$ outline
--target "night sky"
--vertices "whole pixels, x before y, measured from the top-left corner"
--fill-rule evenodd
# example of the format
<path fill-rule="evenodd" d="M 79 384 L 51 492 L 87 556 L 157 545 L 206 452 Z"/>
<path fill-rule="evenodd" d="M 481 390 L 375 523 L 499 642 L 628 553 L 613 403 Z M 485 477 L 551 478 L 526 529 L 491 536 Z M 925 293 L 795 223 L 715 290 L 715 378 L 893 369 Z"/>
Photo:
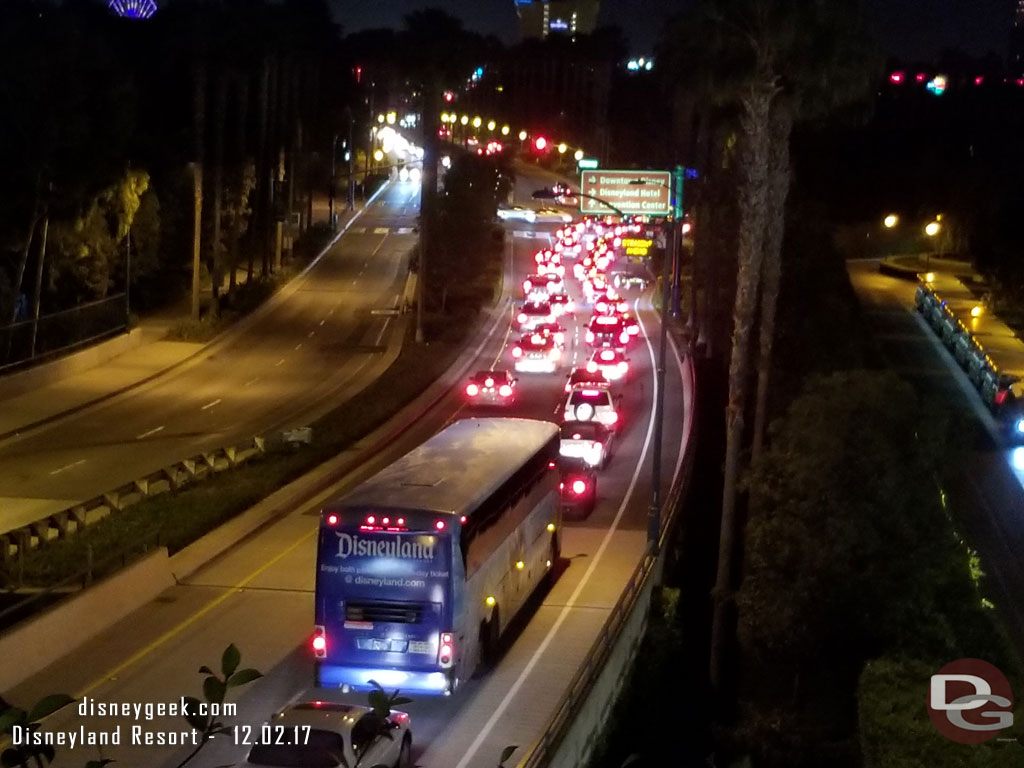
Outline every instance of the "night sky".
<path fill-rule="evenodd" d="M 1014 0 L 866 0 L 869 11 L 869 20 L 885 53 L 907 59 L 931 59 L 944 47 L 959 48 L 970 54 L 982 55 L 991 49 L 1001 56 L 1005 55 L 1009 30 L 1013 17 Z M 404 15 L 412 10 L 428 7 L 440 8 L 463 20 L 466 27 L 472 30 L 497 36 L 507 43 L 515 43 L 518 32 L 513 0 L 339 0 L 332 0 L 346 33 L 372 27 L 400 27 Z M 619 25 L 626 32 L 634 56 L 651 52 L 666 18 L 675 10 L 686 6 L 686 0 L 602 0 L 601 23 Z"/>

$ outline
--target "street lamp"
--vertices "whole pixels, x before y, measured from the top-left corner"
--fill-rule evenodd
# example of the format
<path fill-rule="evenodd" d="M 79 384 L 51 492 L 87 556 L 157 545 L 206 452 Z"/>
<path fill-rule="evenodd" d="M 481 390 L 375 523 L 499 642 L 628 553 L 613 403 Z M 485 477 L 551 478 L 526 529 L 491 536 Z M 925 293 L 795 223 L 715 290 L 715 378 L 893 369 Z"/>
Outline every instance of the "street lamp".
<path fill-rule="evenodd" d="M 894 214 L 890 214 L 885 217 L 883 221 L 883 225 L 888 229 L 895 227 L 898 222 L 898 217 Z"/>
<path fill-rule="evenodd" d="M 925 234 L 930 237 L 934 237 L 940 232 L 941 226 L 938 221 L 933 221 L 928 223 L 925 227 Z"/>
<path fill-rule="evenodd" d="M 652 491 L 648 517 L 648 545 L 652 552 L 657 552 L 661 523 L 661 473 L 664 409 L 665 372 L 667 349 L 667 330 L 670 298 L 669 287 L 669 266 L 676 257 L 679 243 L 676 241 L 682 237 L 677 223 L 673 221 L 668 242 L 669 251 L 663 259 L 661 323 L 659 337 L 659 353 L 657 362 L 654 422 L 654 435 L 651 474 Z M 682 177 L 683 169 L 677 167 L 678 181 L 678 199 L 674 201 L 676 208 L 682 210 Z M 645 184 L 649 182 L 639 178 L 629 181 L 631 185 Z M 669 191 L 671 202 L 672 188 L 666 187 Z M 660 182 L 652 182 L 664 187 Z"/>

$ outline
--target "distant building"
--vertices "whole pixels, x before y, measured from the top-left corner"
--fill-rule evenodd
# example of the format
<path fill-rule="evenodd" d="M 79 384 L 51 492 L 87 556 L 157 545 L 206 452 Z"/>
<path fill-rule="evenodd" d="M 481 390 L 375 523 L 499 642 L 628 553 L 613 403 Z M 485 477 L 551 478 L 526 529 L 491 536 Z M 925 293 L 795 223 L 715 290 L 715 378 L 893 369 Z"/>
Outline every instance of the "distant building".
<path fill-rule="evenodd" d="M 1024 0 L 1017 0 L 1015 10 L 1013 25 L 1010 36 L 1009 66 L 1012 74 L 1018 77 L 1024 74 Z"/>
<path fill-rule="evenodd" d="M 574 38 L 577 34 L 590 34 L 596 28 L 601 0 L 515 0 L 516 8 L 522 39 L 535 38 L 545 39 L 550 35 L 566 35 Z"/>

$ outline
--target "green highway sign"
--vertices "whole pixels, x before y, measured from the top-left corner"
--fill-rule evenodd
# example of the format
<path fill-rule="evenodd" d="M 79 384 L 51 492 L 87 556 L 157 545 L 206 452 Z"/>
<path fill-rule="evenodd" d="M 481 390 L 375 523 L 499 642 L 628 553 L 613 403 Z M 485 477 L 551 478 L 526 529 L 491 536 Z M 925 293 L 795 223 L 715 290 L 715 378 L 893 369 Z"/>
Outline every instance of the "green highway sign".
<path fill-rule="evenodd" d="M 602 170 L 589 170 L 581 172 L 581 212 L 585 214 L 606 214 L 615 212 L 608 205 L 614 206 L 626 214 L 658 216 L 666 216 L 672 212 L 671 197 L 672 174 L 668 171 Z M 607 201 L 607 206 L 601 201 Z"/>
<path fill-rule="evenodd" d="M 595 158 L 588 158 L 584 157 L 577 162 L 579 170 L 592 170 L 598 168 L 599 161 Z"/>

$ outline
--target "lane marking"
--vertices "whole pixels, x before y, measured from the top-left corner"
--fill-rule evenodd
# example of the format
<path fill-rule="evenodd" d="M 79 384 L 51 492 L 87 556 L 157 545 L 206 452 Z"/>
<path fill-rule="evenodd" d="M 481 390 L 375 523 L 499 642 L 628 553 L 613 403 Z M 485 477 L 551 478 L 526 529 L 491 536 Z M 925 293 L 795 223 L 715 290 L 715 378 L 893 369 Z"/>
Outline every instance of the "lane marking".
<path fill-rule="evenodd" d="M 391 319 L 391 316 L 387 317 L 375 342 L 375 346 L 380 346 L 381 340 L 384 334 Z"/>
<path fill-rule="evenodd" d="M 275 362 L 275 367 L 278 367 L 282 365 L 285 361 L 285 359 L 283 358 L 276 363 Z"/>
<path fill-rule="evenodd" d="M 254 384 L 259 381 L 259 377 L 254 377 L 248 381 L 243 386 L 248 387 Z"/>
<path fill-rule="evenodd" d="M 321 327 L 325 324 L 326 320 L 321 320 L 319 323 L 319 324 Z"/>
<path fill-rule="evenodd" d="M 308 332 L 307 338 L 311 338 L 314 336 L 315 336 L 316 331 L 315 330 Z"/>
<path fill-rule="evenodd" d="M 102 685 L 117 678 L 121 673 L 182 632 L 233 595 L 244 591 L 245 586 L 300 546 L 316 536 L 318 527 L 306 533 L 280 553 L 271 559 L 216 598 L 212 600 L 196 612 L 157 638 L 115 667 L 74 695 L 75 699 L 80 699 Z"/>
<path fill-rule="evenodd" d="M 210 402 L 203 406 L 202 406 L 201 410 L 206 410 L 213 407 L 222 402 L 222 398 L 219 398 Z"/>
<path fill-rule="evenodd" d="M 303 345 L 301 342 L 295 346 L 293 350 L 298 351 Z"/>
<path fill-rule="evenodd" d="M 78 466 L 85 463 L 87 459 L 81 459 L 56 469 L 49 472 L 49 475 L 54 476 L 74 467 Z"/>
<path fill-rule="evenodd" d="M 136 436 L 136 439 L 143 439 L 147 437 L 157 433 L 165 429 L 165 426 L 159 426 Z"/>
<path fill-rule="evenodd" d="M 503 355 L 508 342 L 508 340 L 512 330 L 513 321 L 512 319 L 515 311 L 515 307 L 513 304 L 510 309 L 509 323 L 502 343 L 499 349 L 498 354 L 490 367 L 493 371 Z"/>
<path fill-rule="evenodd" d="M 655 357 L 653 348 L 643 323 L 638 317 L 652 363 L 653 393 L 649 415 L 648 427 L 641 453 L 625 495 L 613 520 L 589 566 L 550 629 L 506 694 L 455 767 L 464 768 L 468 766 L 507 708 L 550 644 L 592 576 L 618 527 L 634 491 L 646 458 L 654 428 L 654 410 L 658 395 Z"/>

